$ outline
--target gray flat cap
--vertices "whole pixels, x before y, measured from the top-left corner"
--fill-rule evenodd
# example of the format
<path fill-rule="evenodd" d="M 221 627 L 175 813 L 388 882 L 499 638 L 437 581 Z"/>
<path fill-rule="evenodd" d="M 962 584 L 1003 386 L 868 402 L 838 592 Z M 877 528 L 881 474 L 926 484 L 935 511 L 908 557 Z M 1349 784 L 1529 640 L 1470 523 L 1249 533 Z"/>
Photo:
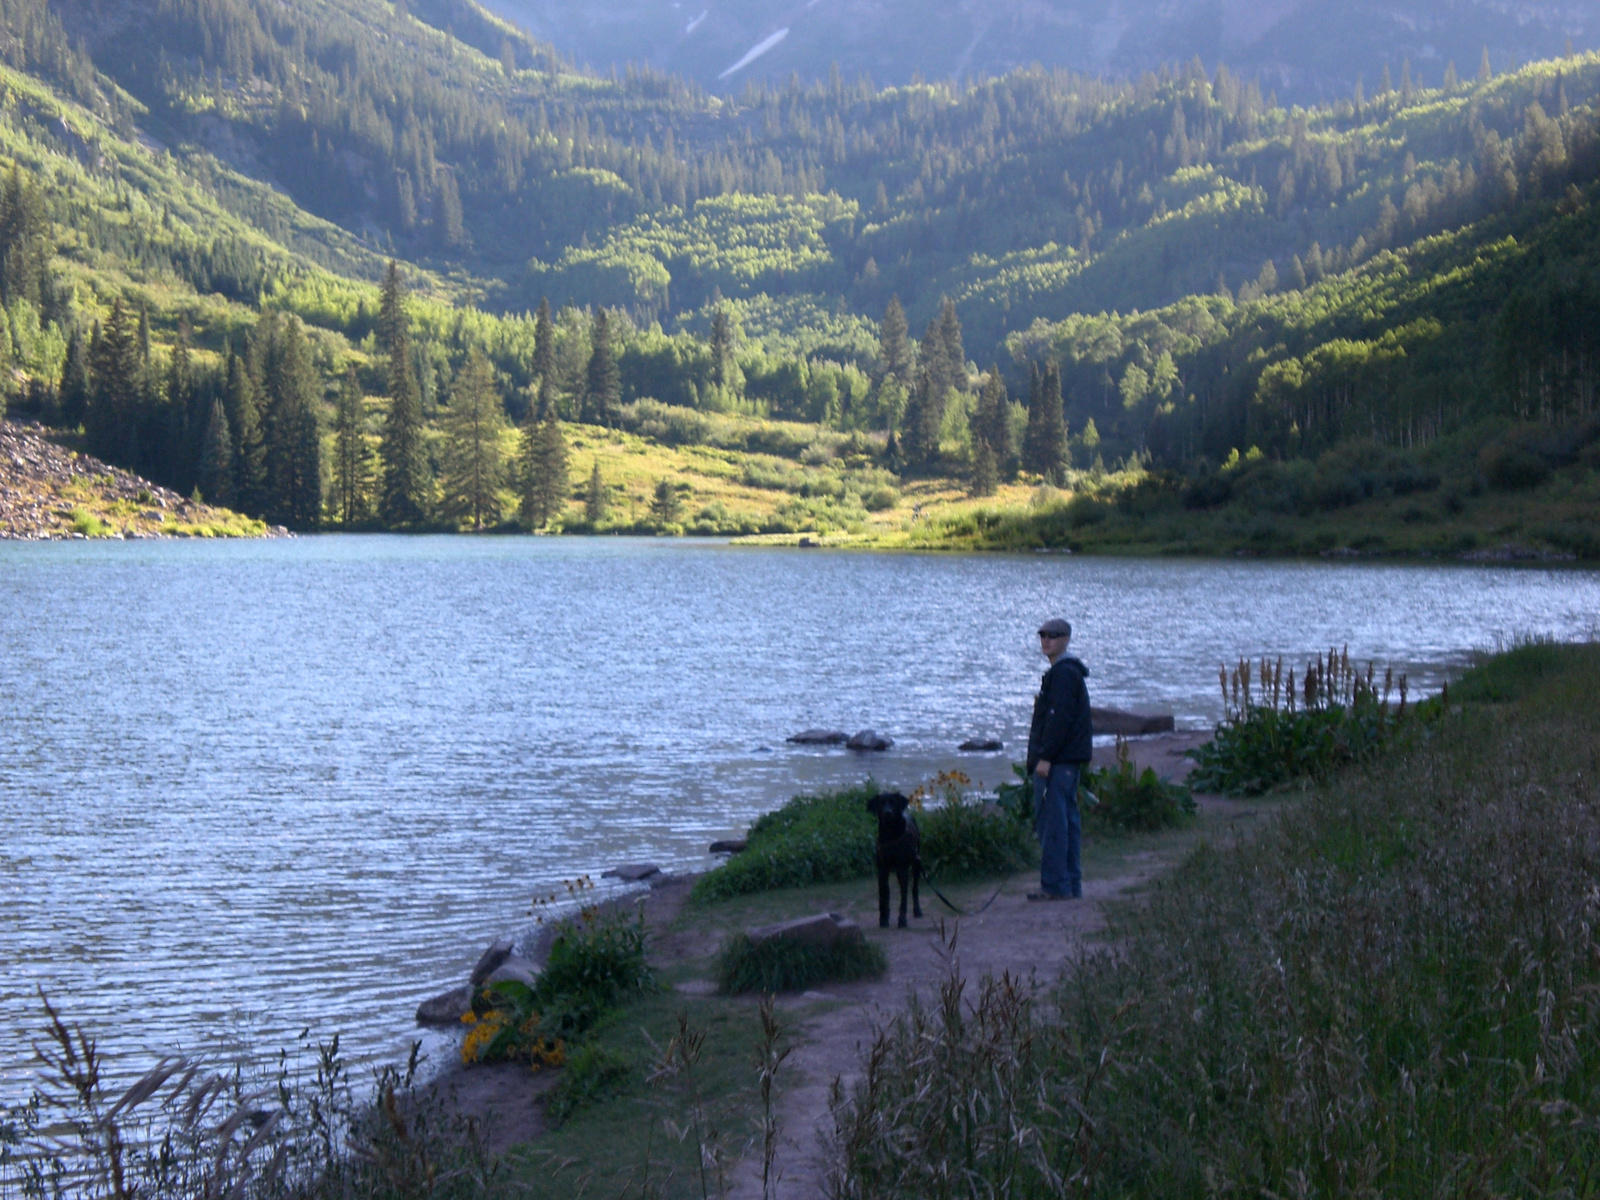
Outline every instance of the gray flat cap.
<path fill-rule="evenodd" d="M 1041 636 L 1062 637 L 1070 637 L 1072 630 L 1070 623 L 1062 618 L 1052 618 L 1042 623 L 1038 631 Z"/>

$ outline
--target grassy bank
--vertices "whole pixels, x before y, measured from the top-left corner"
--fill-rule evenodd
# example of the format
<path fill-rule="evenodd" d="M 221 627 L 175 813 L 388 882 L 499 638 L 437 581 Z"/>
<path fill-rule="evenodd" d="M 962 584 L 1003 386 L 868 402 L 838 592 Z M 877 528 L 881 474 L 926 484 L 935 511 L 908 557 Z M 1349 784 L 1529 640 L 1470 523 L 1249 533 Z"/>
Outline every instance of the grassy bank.
<path fill-rule="evenodd" d="M 869 1077 L 839 1114 L 838 1161 L 852 1196 L 1041 1195 L 1592 1195 L 1600 1182 L 1600 1157 L 1593 1136 L 1600 1071 L 1599 945 L 1594 936 L 1594 881 L 1600 870 L 1600 796 L 1595 793 L 1600 647 L 1530 646 L 1485 663 L 1453 689 L 1454 707 L 1397 735 L 1386 755 L 1324 782 L 1250 843 L 1204 846 L 1141 902 L 1118 909 L 1111 929 L 1122 953 L 1089 959 L 1046 1001 L 989 981 L 939 1008 L 913 1012 L 872 1051 Z"/>

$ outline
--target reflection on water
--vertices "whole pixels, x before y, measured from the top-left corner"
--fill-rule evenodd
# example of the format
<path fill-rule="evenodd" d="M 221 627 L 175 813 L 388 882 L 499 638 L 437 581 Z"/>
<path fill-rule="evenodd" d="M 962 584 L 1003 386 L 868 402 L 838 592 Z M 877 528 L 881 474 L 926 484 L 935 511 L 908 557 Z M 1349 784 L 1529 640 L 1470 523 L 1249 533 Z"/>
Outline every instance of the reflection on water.
<path fill-rule="evenodd" d="M 277 543 L 0 544 L 0 964 L 0 1095 L 21 1088 L 41 985 L 114 1050 L 203 1044 L 221 1030 L 243 1029 L 263 1051 L 288 1044 L 305 1025 L 342 1032 L 357 1053 L 399 1044 L 418 1000 L 460 975 L 489 936 L 521 927 L 536 887 L 626 860 L 703 866 L 704 848 L 803 785 L 859 779 L 867 766 L 844 751 L 796 751 L 782 739 L 806 726 L 876 727 L 898 743 L 870 765 L 881 779 L 908 784 L 967 736 L 995 733 L 1018 747 L 1040 666 L 1034 631 L 1046 613 L 1070 617 L 1096 703 L 1175 711 L 1182 725 L 1214 720 L 1217 664 L 1244 651 L 1290 657 L 1341 644 L 1429 683 L 1472 649 L 1520 632 L 1586 633 L 1600 607 L 1600 579 L 1590 572 L 1279 563 L 876 555 L 620 540 L 326 538 Z M 1005 769 L 1003 758 L 984 758 L 972 773 L 992 784 Z"/>

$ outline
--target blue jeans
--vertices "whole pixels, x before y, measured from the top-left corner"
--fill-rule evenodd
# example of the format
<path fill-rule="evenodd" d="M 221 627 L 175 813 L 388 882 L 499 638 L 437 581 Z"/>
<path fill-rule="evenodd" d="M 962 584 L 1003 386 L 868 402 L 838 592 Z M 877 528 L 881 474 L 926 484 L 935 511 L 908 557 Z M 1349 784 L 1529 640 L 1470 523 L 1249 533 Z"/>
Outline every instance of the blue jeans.
<path fill-rule="evenodd" d="M 1035 776 L 1036 832 L 1042 845 L 1041 888 L 1045 892 L 1076 897 L 1082 896 L 1081 853 L 1081 819 L 1077 801 L 1077 792 L 1082 766 L 1074 763 L 1058 763 L 1052 765 L 1047 782 Z"/>

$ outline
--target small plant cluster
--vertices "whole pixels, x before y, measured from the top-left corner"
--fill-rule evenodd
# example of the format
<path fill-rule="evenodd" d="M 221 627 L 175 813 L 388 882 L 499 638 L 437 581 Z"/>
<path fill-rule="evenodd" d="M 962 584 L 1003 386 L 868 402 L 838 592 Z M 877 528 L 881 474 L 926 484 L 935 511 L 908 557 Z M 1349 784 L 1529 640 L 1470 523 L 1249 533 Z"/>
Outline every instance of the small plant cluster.
<path fill-rule="evenodd" d="M 876 822 L 864 805 L 879 788 L 870 780 L 859 787 L 811 796 L 796 796 L 784 806 L 759 818 L 749 829 L 746 849 L 697 881 L 691 894 L 694 902 L 713 902 L 739 895 L 861 878 L 873 873 Z"/>
<path fill-rule="evenodd" d="M 979 801 L 968 792 L 972 781 L 963 772 L 951 771 L 938 774 L 934 780 L 917 788 L 911 796 L 922 840 L 922 858 L 926 872 L 935 882 L 944 883 L 1014 873 L 1036 862 L 1036 848 L 1028 825 L 1014 821 L 1002 807 Z M 927 800 L 937 798 L 942 802 L 935 807 L 926 807 Z"/>
<path fill-rule="evenodd" d="M 732 995 L 754 992 L 771 993 L 800 991 L 820 983 L 845 982 L 881 977 L 887 969 L 887 959 L 881 947 L 867 941 L 836 941 L 827 945 L 801 943 L 780 938 L 755 943 L 742 931 L 727 938 L 718 956 L 717 973 L 721 992 Z"/>
<path fill-rule="evenodd" d="M 1136 771 L 1126 740 L 1118 738 L 1115 764 L 1104 769 L 1085 771 L 1079 793 L 1085 828 L 1105 833 L 1153 832 L 1182 825 L 1194 816 L 1196 807 L 1189 787 L 1164 781 L 1152 768 Z"/>
<path fill-rule="evenodd" d="M 1188 782 L 1195 789 L 1232 795 L 1255 796 L 1299 779 L 1320 778 L 1342 766 L 1369 758 L 1384 745 L 1407 716 L 1408 679 L 1387 669 L 1380 683 L 1370 663 L 1364 674 L 1351 665 L 1347 646 L 1342 652 L 1331 650 L 1311 661 L 1298 685 L 1292 667 L 1285 678 L 1282 659 L 1255 664 L 1242 659 L 1232 671 L 1218 669 L 1226 715 L 1210 743 L 1189 753 L 1198 763 Z"/>
<path fill-rule="evenodd" d="M 533 987 L 517 980 L 503 980 L 484 985 L 474 996 L 472 1009 L 463 1019 L 471 1028 L 461 1050 L 463 1062 L 526 1061 L 536 1069 L 566 1065 L 569 1045 L 589 1032 L 604 1014 L 627 997 L 652 990 L 656 982 L 647 961 L 648 935 L 642 911 L 633 918 L 593 905 L 584 907 L 553 941 L 545 966 Z"/>
<path fill-rule="evenodd" d="M 111 1091 L 107 1064 L 93 1039 L 44 1001 L 48 1022 L 38 1057 L 44 1071 L 39 1088 L 25 1105 L 0 1109 L 0 1199 L 42 1200 L 69 1196 L 82 1200 L 213 1200 L 228 1196 L 258 1200 L 373 1200 L 424 1195 L 442 1200 L 484 1196 L 500 1175 L 472 1122 L 446 1115 L 440 1101 L 417 1088 L 418 1044 L 405 1067 L 380 1069 L 370 1091 L 356 1091 L 336 1038 L 315 1047 L 312 1063 L 281 1053 L 275 1071 L 253 1075 L 241 1068 L 167 1056 L 125 1089 Z"/>

